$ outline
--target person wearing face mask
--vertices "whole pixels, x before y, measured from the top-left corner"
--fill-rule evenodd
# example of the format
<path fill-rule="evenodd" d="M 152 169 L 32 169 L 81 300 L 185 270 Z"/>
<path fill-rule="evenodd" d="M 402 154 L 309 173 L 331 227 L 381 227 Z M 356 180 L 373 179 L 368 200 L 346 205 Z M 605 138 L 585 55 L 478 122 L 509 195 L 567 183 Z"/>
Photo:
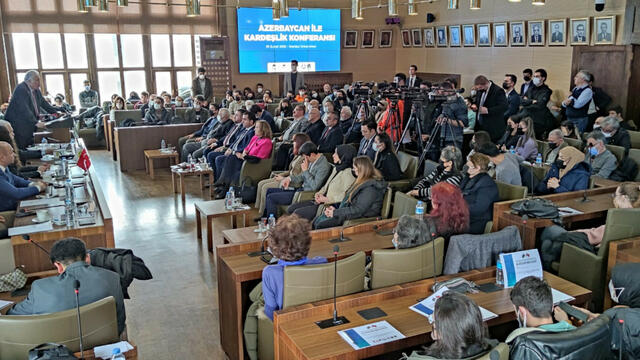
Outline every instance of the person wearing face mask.
<path fill-rule="evenodd" d="M 517 353 L 519 344 L 518 337 L 525 334 L 536 331 L 553 332 L 559 333 L 576 329 L 577 328 L 564 320 L 554 323 L 554 307 L 551 288 L 546 281 L 533 276 L 529 276 L 522 279 L 515 284 L 510 293 L 510 299 L 514 307 L 519 326 L 519 328 L 510 333 L 505 342 L 510 345 L 510 354 Z M 516 359 L 519 357 L 511 357 Z"/>
<path fill-rule="evenodd" d="M 258 97 L 262 97 L 262 96 L 264 93 L 264 87 L 262 83 L 257 83 L 256 86 L 256 92 L 255 92 Z"/>
<path fill-rule="evenodd" d="M 175 108 L 186 107 L 187 107 L 184 100 L 181 96 L 176 96 L 175 101 Z"/>
<path fill-rule="evenodd" d="M 523 83 L 521 86 L 520 96 L 524 96 L 525 95 L 532 84 L 533 70 L 529 68 L 523 70 Z"/>
<path fill-rule="evenodd" d="M 535 126 L 535 132 L 536 138 L 543 138 L 544 134 L 554 128 L 556 120 L 547 105 L 552 95 L 552 91 L 545 83 L 547 76 L 547 72 L 543 69 L 537 69 L 535 72 L 532 80 L 533 86 L 530 86 L 525 94 L 521 94 L 522 98 L 521 104 L 524 112 L 532 118 Z"/>
<path fill-rule="evenodd" d="M 187 108 L 184 113 L 184 123 L 201 123 L 205 121 L 209 118 L 209 111 L 206 109 L 204 104 L 205 100 L 203 96 L 197 95 L 194 100 L 194 104 L 192 108 Z"/>
<path fill-rule="evenodd" d="M 167 110 L 164 106 L 164 102 L 161 96 L 154 99 L 153 108 L 149 109 L 145 116 L 143 121 L 145 125 L 163 125 L 170 124 L 172 116 L 171 111 Z"/>
<path fill-rule="evenodd" d="M 322 90 L 319 94 L 319 96 L 322 102 L 324 102 L 324 101 L 327 97 L 328 96 L 332 94 L 332 88 L 331 84 L 327 83 L 324 83 L 323 86 Z"/>
<path fill-rule="evenodd" d="M 590 175 L 590 167 L 588 163 L 584 162 L 585 155 L 577 149 L 570 146 L 568 146 L 559 151 L 558 158 L 548 171 L 544 179 L 539 182 L 535 189 L 535 193 L 542 194 L 561 193 L 566 192 L 584 190 L 588 187 Z"/>
<path fill-rule="evenodd" d="M 588 115 L 589 105 L 591 102 L 593 97 L 593 93 L 588 83 L 591 81 L 591 74 L 584 70 L 580 70 L 574 77 L 574 87 L 569 97 L 561 103 L 566 110 L 566 118 L 577 127 L 580 132 L 585 132 L 589 121 Z"/>
<path fill-rule="evenodd" d="M 113 102 L 112 103 L 111 108 L 112 112 L 114 110 L 125 110 L 125 101 L 123 97 L 117 96 Z"/>
<path fill-rule="evenodd" d="M 229 105 L 229 109 L 231 113 L 235 113 L 239 109 L 240 109 L 244 106 L 244 102 L 240 92 L 239 90 L 235 90 L 233 94 L 233 100 Z"/>
<path fill-rule="evenodd" d="M 523 185 L 519 169 L 521 160 L 517 155 L 506 152 L 501 152 L 494 143 L 484 143 L 478 150 L 479 153 L 487 156 L 494 165 L 495 171 L 495 179 L 503 183 L 519 186 Z"/>
<path fill-rule="evenodd" d="M 423 350 L 415 351 L 409 356 L 405 356 L 400 360 L 407 360 L 464 359 L 472 359 L 483 358 L 499 346 L 499 341 L 490 338 L 486 323 L 483 320 L 481 311 L 477 304 L 465 295 L 454 291 L 448 291 L 435 301 L 431 336 L 434 341 L 429 347 L 425 346 Z"/>
<path fill-rule="evenodd" d="M 520 104 L 521 100 L 519 94 L 515 90 L 515 86 L 517 81 L 517 77 L 512 74 L 506 74 L 502 84 L 502 88 L 503 88 L 506 94 L 507 99 L 508 107 L 504 114 L 505 121 L 515 114 L 519 112 Z"/>
<path fill-rule="evenodd" d="M 386 181 L 396 181 L 406 178 L 400 167 L 398 159 L 394 151 L 391 139 L 386 133 L 380 133 L 375 136 L 375 139 L 372 145 L 372 149 L 376 152 L 374 159 L 374 166 L 382 173 L 383 177 Z"/>
<path fill-rule="evenodd" d="M 533 120 L 529 117 L 525 117 L 519 122 L 518 126 L 517 135 L 520 136 L 516 144 L 515 151 L 517 155 L 521 157 L 525 160 L 534 163 L 538 152 L 538 150 L 535 135 L 534 124 Z"/>
<path fill-rule="evenodd" d="M 330 112 L 331 113 L 335 111 L 335 109 L 333 103 L 329 102 L 327 102 L 322 104 L 322 120 L 327 126 L 327 118 Z"/>
<path fill-rule="evenodd" d="M 515 148 L 520 137 L 520 135 L 518 132 L 518 127 L 519 123 L 522 119 L 522 115 L 516 114 L 507 119 L 507 127 L 501 139 L 496 144 L 504 151 L 509 151 L 512 147 Z"/>
<path fill-rule="evenodd" d="M 288 94 L 289 91 L 293 94 L 297 94 L 301 88 L 305 88 L 305 82 L 304 73 L 298 72 L 298 60 L 291 60 L 291 72 L 286 73 L 284 74 L 283 87 L 284 94 Z"/>
<path fill-rule="evenodd" d="M 558 157 L 559 151 L 568 145 L 564 140 L 562 131 L 559 129 L 554 129 L 549 133 L 547 141 L 548 141 L 548 148 L 543 155 L 545 160 L 545 163 L 550 164 L 554 163 Z"/>
<path fill-rule="evenodd" d="M 460 183 L 462 176 L 460 169 L 462 165 L 462 153 L 457 147 L 451 146 L 447 146 L 441 151 L 439 165 L 430 173 L 419 181 L 412 190 L 407 193 L 408 195 L 421 200 L 426 201 L 431 198 L 431 190 L 434 185 L 441 182 L 449 183 L 457 187 Z"/>
<path fill-rule="evenodd" d="M 325 184 L 314 196 L 314 200 L 299 202 L 288 207 L 287 212 L 290 214 L 295 214 L 310 221 L 315 217 L 318 207 L 324 204 L 331 204 L 338 203 L 343 199 L 345 194 L 355 180 L 351 170 L 356 151 L 351 145 L 345 144 L 338 146 L 333 153 L 333 161 L 335 165 Z"/>
<path fill-rule="evenodd" d="M 584 161 L 591 164 L 592 171 L 592 175 L 601 177 L 607 179 L 617 167 L 617 158 L 605 147 L 606 139 L 600 131 L 594 131 L 587 136 L 586 140 L 587 144 Z"/>
<path fill-rule="evenodd" d="M 337 94 L 334 103 L 334 107 L 337 108 L 341 108 L 344 106 L 350 106 L 349 100 L 347 95 L 345 91 L 341 89 L 337 91 Z"/>
<path fill-rule="evenodd" d="M 620 126 L 620 123 L 616 117 L 608 116 L 602 120 L 600 124 L 601 126 L 600 130 L 606 139 L 606 144 L 609 145 L 622 146 L 625 150 L 624 156 L 627 157 L 631 144 L 630 135 L 628 131 Z"/>
<path fill-rule="evenodd" d="M 84 90 L 80 92 L 79 96 L 80 108 L 80 112 L 81 112 L 95 106 L 100 106 L 99 95 L 97 91 L 91 89 L 91 84 L 89 80 L 84 80 Z"/>
<path fill-rule="evenodd" d="M 499 201 L 499 196 L 497 187 L 493 179 L 487 174 L 489 163 L 489 158 L 483 154 L 475 153 L 468 158 L 467 165 L 467 173 L 460 183 L 460 188 L 469 209 L 470 218 L 469 229 L 469 234 L 482 234 L 488 221 L 492 220 L 492 213 L 493 203 Z"/>
<path fill-rule="evenodd" d="M 552 270 L 552 262 L 559 261 L 564 243 L 569 243 L 580 248 L 596 254 L 601 243 L 604 235 L 606 224 L 593 228 L 568 231 L 561 226 L 555 225 L 545 228 L 541 235 L 541 249 L 540 254 L 543 267 L 546 270 Z M 640 189 L 638 184 L 627 182 L 618 186 L 615 192 L 613 200 L 613 207 L 618 208 L 628 209 L 635 208 L 640 208 Z"/>
<path fill-rule="evenodd" d="M 203 67 L 199 67 L 197 77 L 193 79 L 191 89 L 191 97 L 194 98 L 198 95 L 201 95 L 204 99 L 203 104 L 201 105 L 207 106 L 211 101 L 213 97 L 213 90 L 211 81 L 206 75 L 206 69 Z"/>
<path fill-rule="evenodd" d="M 612 329 L 611 344 L 611 349 L 615 352 L 622 351 L 621 359 L 636 359 L 640 358 L 640 341 L 637 335 L 640 331 L 640 263 L 622 263 L 613 267 L 611 274 L 611 279 L 608 285 L 610 297 L 617 305 L 604 311 L 604 314 L 610 318 L 610 328 Z M 569 321 L 569 317 L 563 310 L 556 308 L 554 315 L 556 319 L 560 320 Z M 591 321 L 601 315 L 593 313 L 586 309 L 574 306 L 574 308 L 586 314 L 588 317 L 587 321 Z M 621 326 L 620 321 L 623 321 L 625 331 L 620 331 Z"/>

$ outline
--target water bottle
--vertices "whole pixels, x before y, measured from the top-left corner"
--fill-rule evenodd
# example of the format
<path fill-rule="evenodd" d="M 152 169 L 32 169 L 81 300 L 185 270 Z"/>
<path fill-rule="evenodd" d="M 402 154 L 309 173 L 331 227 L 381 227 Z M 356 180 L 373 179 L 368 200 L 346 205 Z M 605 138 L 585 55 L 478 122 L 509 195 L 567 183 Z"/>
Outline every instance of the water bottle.
<path fill-rule="evenodd" d="M 227 191 L 225 197 L 225 210 L 231 210 L 232 208 L 233 200 L 232 200 L 230 191 Z"/>
<path fill-rule="evenodd" d="M 538 167 L 542 167 L 542 157 L 541 153 L 538 153 L 536 157 L 536 161 L 535 159 L 536 165 Z"/>
<path fill-rule="evenodd" d="M 496 269 L 496 285 L 500 287 L 504 287 L 504 281 L 502 268 L 502 264 L 500 259 L 497 260 Z"/>
<path fill-rule="evenodd" d="M 235 192 L 233 187 L 230 187 L 229 189 L 231 201 L 231 205 L 230 206 L 232 210 L 235 204 Z"/>
<path fill-rule="evenodd" d="M 166 146 L 166 142 L 164 138 L 161 141 L 161 148 L 162 150 L 166 149 L 167 145 Z"/>
<path fill-rule="evenodd" d="M 122 353 L 121 352 L 120 348 L 114 348 L 112 351 L 112 355 L 110 359 L 113 360 L 125 360 L 126 358 L 124 354 Z"/>
<path fill-rule="evenodd" d="M 46 153 L 46 149 L 48 142 L 46 138 L 47 137 L 43 137 L 41 141 L 41 156 L 44 156 Z"/>
<path fill-rule="evenodd" d="M 67 178 L 69 173 L 68 172 L 68 163 L 66 158 L 63 158 L 61 161 L 62 173 L 65 178 Z"/>
<path fill-rule="evenodd" d="M 65 199 L 66 199 L 70 200 L 73 204 L 74 200 L 74 190 L 73 185 L 70 178 L 65 181 Z"/>
<path fill-rule="evenodd" d="M 284 113 L 285 115 L 284 111 L 281 111 L 280 115 L 282 119 L 283 117 L 284 119 Z"/>
<path fill-rule="evenodd" d="M 70 141 L 70 147 L 72 154 L 76 154 L 75 140 L 73 137 Z"/>
<path fill-rule="evenodd" d="M 74 222 L 73 206 L 71 200 L 66 198 L 65 203 L 65 214 L 66 226 L 69 227 L 73 226 Z"/>
<path fill-rule="evenodd" d="M 424 217 L 425 209 L 424 204 L 422 201 L 418 201 L 415 208 L 415 217 L 419 219 L 421 219 Z"/>
<path fill-rule="evenodd" d="M 192 170 L 193 163 L 193 159 L 191 154 L 188 155 L 187 163 L 190 170 Z"/>
<path fill-rule="evenodd" d="M 512 146 L 511 146 L 509 151 L 511 154 L 515 154 L 516 153 L 515 148 L 512 144 Z"/>
<path fill-rule="evenodd" d="M 274 229 L 276 225 L 276 220 L 274 215 L 272 214 L 270 214 L 268 220 L 268 229 Z"/>

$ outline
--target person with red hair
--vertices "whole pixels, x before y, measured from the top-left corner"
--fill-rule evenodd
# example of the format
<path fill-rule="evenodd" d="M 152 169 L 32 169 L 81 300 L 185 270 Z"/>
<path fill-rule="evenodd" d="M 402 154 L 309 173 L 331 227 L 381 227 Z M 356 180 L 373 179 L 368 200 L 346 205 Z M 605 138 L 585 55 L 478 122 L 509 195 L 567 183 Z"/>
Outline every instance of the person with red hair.
<path fill-rule="evenodd" d="M 430 228 L 435 229 L 437 236 L 442 236 L 447 239 L 453 235 L 467 233 L 469 229 L 470 217 L 468 206 L 459 187 L 446 182 L 441 182 L 434 185 L 431 189 L 431 197 L 432 211 L 426 217 L 426 221 L 430 223 Z"/>

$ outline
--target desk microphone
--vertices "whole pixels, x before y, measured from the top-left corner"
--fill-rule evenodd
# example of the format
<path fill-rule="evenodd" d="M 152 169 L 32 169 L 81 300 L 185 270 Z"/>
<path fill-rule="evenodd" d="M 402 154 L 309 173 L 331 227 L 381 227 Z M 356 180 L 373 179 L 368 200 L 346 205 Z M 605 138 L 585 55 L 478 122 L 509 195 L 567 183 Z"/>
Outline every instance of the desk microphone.
<path fill-rule="evenodd" d="M 43 251 L 49 256 L 50 256 L 50 253 L 46 249 L 36 242 L 30 238 L 30 235 L 26 234 L 22 235 L 22 237 L 24 240 L 34 245 Z"/>
<path fill-rule="evenodd" d="M 436 260 L 437 262 L 436 251 L 435 242 L 437 233 L 433 233 L 431 234 L 432 238 L 432 244 L 433 264 L 433 279 L 434 283 L 433 284 L 432 289 L 435 293 L 435 289 L 437 285 L 437 271 L 436 266 L 437 268 Z"/>
<path fill-rule="evenodd" d="M 583 196 L 582 199 L 576 200 L 583 203 L 587 202 L 591 202 L 592 200 L 587 198 L 587 192 L 589 188 L 589 183 L 591 182 L 591 178 L 593 170 L 592 167 L 592 163 L 595 157 L 595 156 L 590 153 L 590 151 L 593 146 L 594 145 L 590 144 L 588 145 L 589 157 L 589 175 L 588 182 L 587 186 L 583 192 Z"/>
<path fill-rule="evenodd" d="M 265 251 L 265 242 L 268 237 L 268 235 L 264 237 L 261 242 L 260 251 L 250 252 L 247 254 L 249 257 L 253 257 L 262 256 L 267 254 L 269 253 Z"/>
<path fill-rule="evenodd" d="M 83 340 L 81 322 L 80 312 L 79 297 L 79 293 L 80 283 L 78 279 L 74 280 L 74 289 L 76 300 L 76 305 L 77 315 L 78 325 L 79 335 L 80 347 L 81 359 L 84 359 L 83 346 Z"/>
<path fill-rule="evenodd" d="M 344 242 L 352 240 L 351 239 L 347 237 L 344 237 L 344 231 L 345 229 L 349 229 L 357 226 L 362 224 L 355 224 L 357 225 L 347 226 L 345 228 L 344 224 L 341 228 L 340 234 L 339 237 L 329 240 L 330 243 L 339 243 Z"/>
<path fill-rule="evenodd" d="M 334 305 L 333 316 L 332 318 L 316 322 L 316 324 L 322 329 L 344 324 L 349 323 L 349 321 L 343 316 L 337 317 L 337 300 L 336 302 L 337 295 L 337 265 L 339 249 L 339 245 L 334 245 L 333 249 L 334 259 L 334 289 L 333 301 Z"/>

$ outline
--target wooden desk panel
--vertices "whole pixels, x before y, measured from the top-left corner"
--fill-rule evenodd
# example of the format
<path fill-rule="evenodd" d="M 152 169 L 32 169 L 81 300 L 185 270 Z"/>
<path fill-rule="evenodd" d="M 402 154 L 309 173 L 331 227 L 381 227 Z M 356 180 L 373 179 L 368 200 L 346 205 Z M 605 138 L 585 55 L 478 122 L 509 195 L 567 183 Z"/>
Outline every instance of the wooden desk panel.
<path fill-rule="evenodd" d="M 218 295 L 220 319 L 220 332 L 221 346 L 230 359 L 245 359 L 245 353 L 242 333 L 245 315 L 250 305 L 248 294 L 261 279 L 262 271 L 266 264 L 258 257 L 248 257 L 246 253 L 260 250 L 261 239 L 254 239 L 254 241 L 236 244 L 217 245 L 216 250 L 216 258 L 218 282 Z M 392 248 L 391 236 L 380 236 L 373 233 L 374 229 L 392 229 L 397 224 L 397 219 L 390 219 L 347 227 L 344 231 L 344 235 L 350 237 L 351 241 L 340 243 L 340 251 L 339 258 L 345 258 L 359 251 L 364 251 L 369 254 L 373 249 Z M 340 235 L 341 227 L 311 231 L 312 238 L 309 256 L 323 256 L 332 261 L 334 244 L 327 241 Z"/>
<path fill-rule="evenodd" d="M 338 298 L 337 303 L 338 314 L 347 318 L 351 323 L 326 329 L 321 329 L 315 325 L 315 321 L 331 318 L 333 314 L 333 300 L 327 300 L 274 312 L 275 358 L 280 360 L 299 359 L 362 359 L 427 343 L 432 328 L 427 319 L 408 308 L 433 292 L 430 289 L 433 283 L 433 278 L 394 286 L 374 291 L 355 294 Z M 356 351 L 338 335 L 336 331 L 351 328 L 382 320 L 387 321 L 407 337 L 402 340 Z M 487 322 L 490 327 L 515 320 L 515 314 L 509 296 L 510 290 L 506 289 L 498 292 L 470 294 L 468 296 L 481 306 L 500 316 Z M 582 305 L 589 301 L 592 292 L 546 272 L 545 277 L 551 287 L 575 297 L 574 304 Z M 439 278 L 462 277 L 480 284 L 493 282 L 495 278 L 495 267 Z M 369 321 L 363 319 L 356 311 L 378 306 L 387 314 L 387 316 Z"/>

